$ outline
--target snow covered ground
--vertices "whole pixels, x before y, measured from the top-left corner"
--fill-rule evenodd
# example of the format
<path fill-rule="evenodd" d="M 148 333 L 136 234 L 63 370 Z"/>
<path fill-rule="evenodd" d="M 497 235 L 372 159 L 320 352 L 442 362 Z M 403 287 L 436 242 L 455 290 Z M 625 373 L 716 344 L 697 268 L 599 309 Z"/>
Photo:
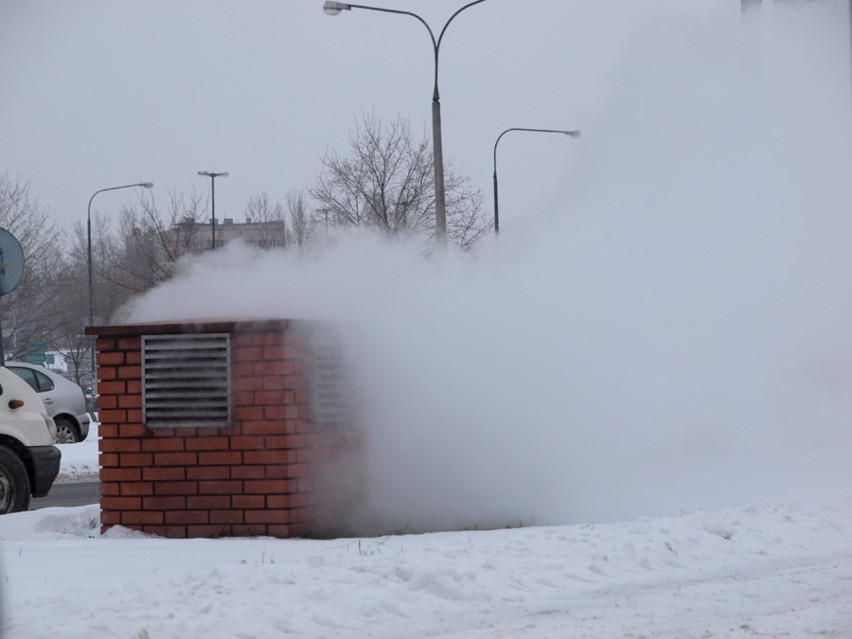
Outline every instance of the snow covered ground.
<path fill-rule="evenodd" d="M 84 441 L 75 444 L 59 445 L 62 454 L 60 470 L 56 482 L 61 483 L 80 481 L 90 481 L 97 480 L 99 471 L 98 456 L 99 423 L 92 420 L 89 434 Z"/>
<path fill-rule="evenodd" d="M 117 528 L 100 535 L 98 505 L 46 509 L 0 517 L 0 541 L 3 638 L 78 638 L 307 637 L 576 637 L 615 638 L 852 637 L 852 496 L 839 494 L 811 500 L 762 503 L 730 509 L 611 523 L 332 540 L 227 539 L 165 540 Z M 64 448 L 63 476 L 83 476 L 97 465 L 95 440 Z"/>

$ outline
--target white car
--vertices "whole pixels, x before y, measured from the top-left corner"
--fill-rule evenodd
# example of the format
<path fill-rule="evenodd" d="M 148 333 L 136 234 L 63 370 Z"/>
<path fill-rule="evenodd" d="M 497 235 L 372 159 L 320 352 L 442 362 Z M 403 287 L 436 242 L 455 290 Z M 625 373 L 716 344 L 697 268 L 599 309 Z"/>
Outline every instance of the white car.
<path fill-rule="evenodd" d="M 40 366 L 22 362 L 6 362 L 6 367 L 30 385 L 43 402 L 48 414 L 53 418 L 57 428 L 57 443 L 62 444 L 76 443 L 85 440 L 89 432 L 90 420 L 84 393 L 80 386 L 60 375 Z"/>
<path fill-rule="evenodd" d="M 0 366 L 0 515 L 8 513 L 28 510 L 31 498 L 45 496 L 49 491 L 60 469 L 61 451 L 54 445 L 56 434 L 54 422 L 46 412 L 43 403 L 32 389 L 17 376 Z"/>

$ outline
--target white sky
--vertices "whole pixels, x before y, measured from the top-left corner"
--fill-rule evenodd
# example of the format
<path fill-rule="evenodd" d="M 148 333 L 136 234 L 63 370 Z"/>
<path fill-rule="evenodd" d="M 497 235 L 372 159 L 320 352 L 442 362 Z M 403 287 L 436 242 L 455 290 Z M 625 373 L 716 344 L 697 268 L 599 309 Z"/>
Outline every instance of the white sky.
<path fill-rule="evenodd" d="M 217 181 L 217 215 L 238 218 L 251 195 L 264 191 L 281 202 L 289 191 L 305 187 L 315 176 L 326 148 L 344 148 L 356 117 L 369 110 L 387 121 L 399 114 L 411 120 L 413 131 L 430 133 L 432 53 L 426 29 L 410 17 L 355 10 L 331 19 L 321 11 L 322 0 L 254 0 L 236 3 L 219 0 L 150 0 L 143 3 L 121 0 L 0 0 L 0 168 L 32 180 L 32 189 L 64 225 L 84 221 L 89 197 L 103 187 L 153 180 L 157 202 L 165 208 L 169 192 L 208 194 L 209 179 L 196 176 L 199 170 L 230 171 L 230 177 Z M 509 127 L 585 129 L 583 140 L 515 133 L 502 140 L 498 157 L 503 228 L 525 215 L 526 201 L 539 210 L 562 196 L 578 159 L 578 145 L 595 145 L 596 132 L 589 118 L 629 60 L 629 44 L 653 37 L 646 29 L 652 23 L 678 28 L 678 17 L 708 14 L 708 23 L 724 38 L 739 30 L 739 0 L 616 0 L 590 2 L 583 0 L 487 1 L 460 14 L 448 28 L 441 50 L 440 76 L 445 156 L 485 192 L 487 210 L 491 210 L 492 147 L 499 132 Z M 438 32 L 461 0 L 394 0 L 383 5 L 417 12 Z M 94 208 L 115 214 L 133 195 L 131 191 L 99 195 Z"/>

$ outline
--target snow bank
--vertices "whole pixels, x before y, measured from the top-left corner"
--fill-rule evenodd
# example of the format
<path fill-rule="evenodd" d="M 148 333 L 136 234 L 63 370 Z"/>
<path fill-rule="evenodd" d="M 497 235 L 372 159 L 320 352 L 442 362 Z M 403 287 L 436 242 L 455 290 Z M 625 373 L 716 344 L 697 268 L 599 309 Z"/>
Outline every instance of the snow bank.
<path fill-rule="evenodd" d="M 0 517 L 0 550 L 2 554 L 3 636 L 52 639 L 83 637 L 109 639 L 305 636 L 312 637 L 506 637 L 668 637 L 847 636 L 852 624 L 852 498 L 837 496 L 806 502 L 780 502 L 712 512 L 611 523 L 320 541 L 262 539 L 165 540 L 114 529 L 108 536 L 99 535 L 96 507 L 43 510 Z"/>
<path fill-rule="evenodd" d="M 60 472 L 55 481 L 59 483 L 73 481 L 97 481 L 99 469 L 98 458 L 98 432 L 99 422 L 91 422 L 88 437 L 81 443 L 57 445 L 61 452 Z"/>

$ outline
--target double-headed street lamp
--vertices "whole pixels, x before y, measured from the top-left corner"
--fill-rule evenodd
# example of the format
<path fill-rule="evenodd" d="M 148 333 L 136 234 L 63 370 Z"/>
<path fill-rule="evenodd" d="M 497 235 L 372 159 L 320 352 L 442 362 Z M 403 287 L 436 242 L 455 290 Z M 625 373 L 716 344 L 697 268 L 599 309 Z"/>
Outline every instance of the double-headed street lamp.
<path fill-rule="evenodd" d="M 137 187 L 149 189 L 153 187 L 153 182 L 142 182 L 131 184 L 105 188 L 97 191 L 92 195 L 88 203 L 87 216 L 87 251 L 88 273 L 89 311 L 89 326 L 94 325 L 94 301 L 93 278 L 92 241 L 92 233 L 91 212 L 92 202 L 97 195 L 103 192 Z M 91 349 L 91 368 L 94 381 L 95 367 L 95 351 L 93 342 Z"/>
<path fill-rule="evenodd" d="M 436 232 L 439 243 L 446 243 L 446 203 L 444 183 L 444 173 L 442 149 L 440 102 L 438 83 L 439 48 L 445 32 L 450 23 L 459 13 L 472 6 L 480 3 L 485 0 L 476 0 L 463 6 L 454 13 L 444 25 L 437 39 L 426 21 L 414 12 L 347 3 L 328 0 L 324 4 L 323 9 L 326 14 L 333 16 L 339 15 L 343 11 L 355 8 L 410 16 L 416 19 L 426 27 L 432 41 L 434 56 L 434 80 L 432 104 L 433 153 L 434 169 L 436 221 Z"/>
<path fill-rule="evenodd" d="M 493 184 L 494 206 L 494 228 L 495 234 L 499 232 L 498 188 L 497 167 L 497 147 L 502 137 L 512 131 L 534 132 L 541 133 L 555 133 L 562 134 L 575 139 L 581 137 L 581 132 L 577 130 L 561 130 L 533 128 L 513 127 L 505 130 L 498 136 L 495 142 L 493 150 Z"/>
<path fill-rule="evenodd" d="M 215 178 L 220 177 L 225 177 L 229 176 L 229 172 L 220 172 L 198 171 L 198 175 L 208 177 L 211 179 L 211 225 L 212 229 L 211 244 L 211 250 L 215 249 L 216 243 L 215 200 Z"/>

